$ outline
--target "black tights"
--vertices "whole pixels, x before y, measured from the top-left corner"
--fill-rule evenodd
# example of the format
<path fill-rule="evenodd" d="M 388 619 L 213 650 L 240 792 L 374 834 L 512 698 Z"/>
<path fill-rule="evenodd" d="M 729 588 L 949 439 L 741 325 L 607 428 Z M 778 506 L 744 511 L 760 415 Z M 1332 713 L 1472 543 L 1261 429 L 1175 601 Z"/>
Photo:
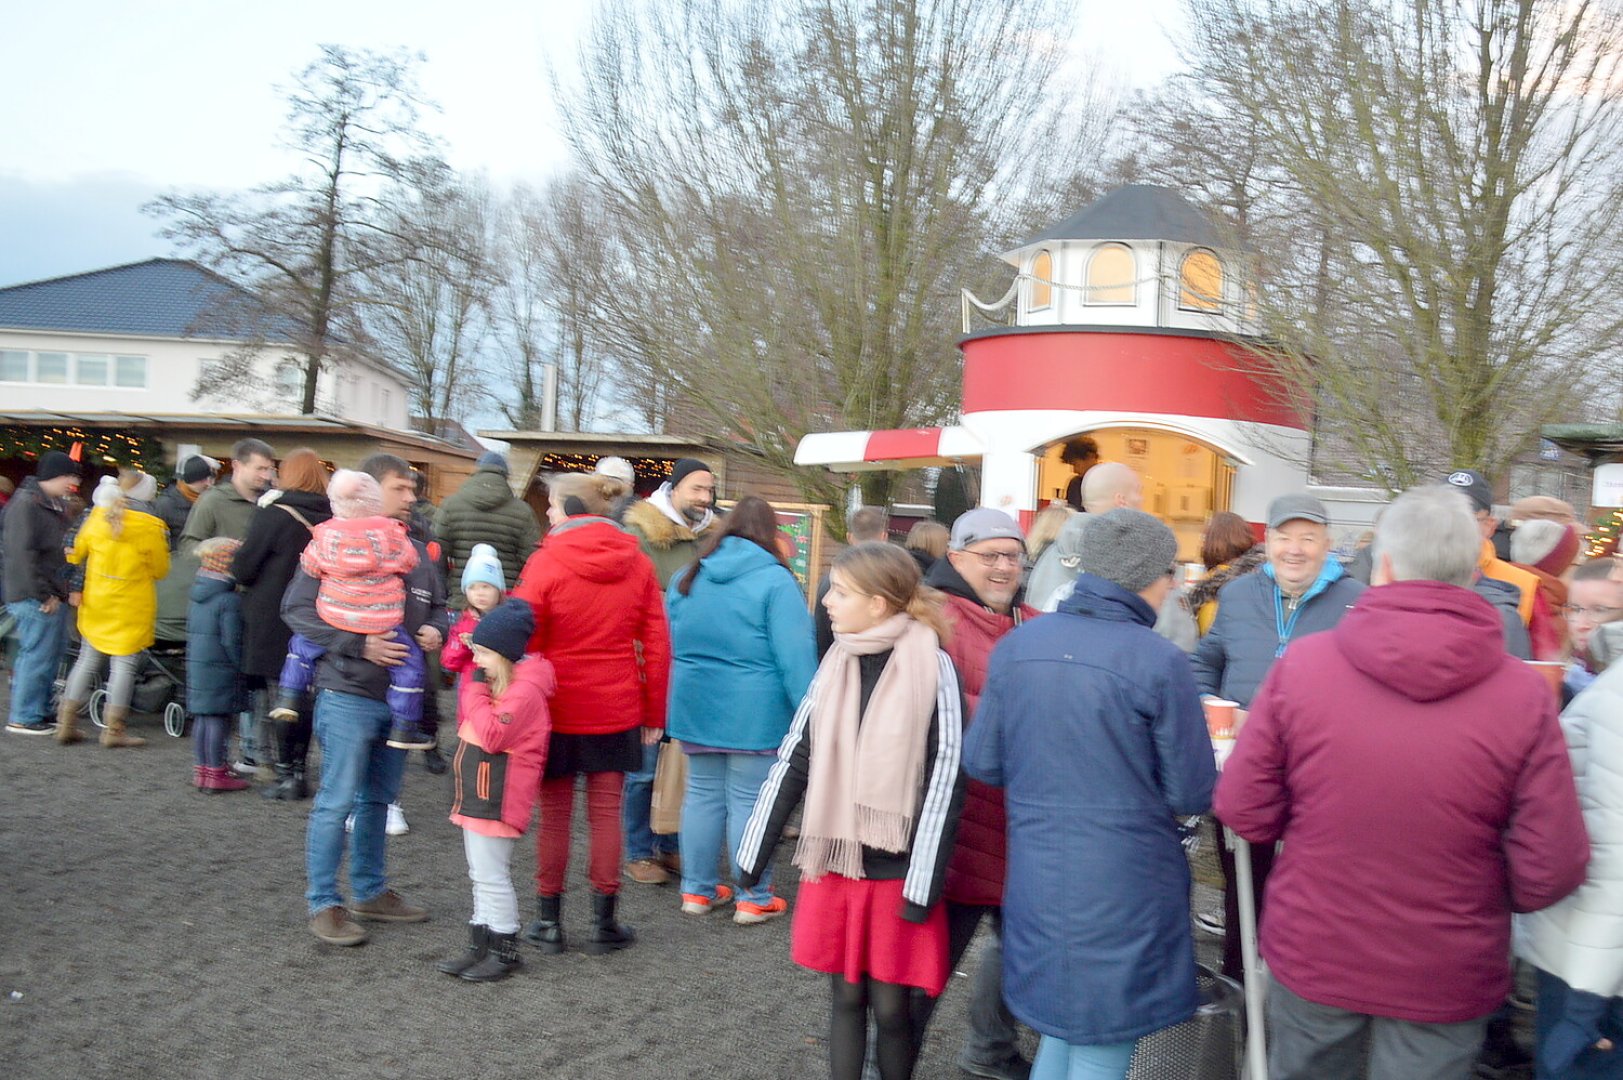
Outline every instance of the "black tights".
<path fill-rule="evenodd" d="M 868 1015 L 871 1009 L 877 1032 L 876 1058 L 881 1080 L 908 1080 L 912 1075 L 916 1056 L 911 1015 L 911 995 L 908 986 L 866 978 L 860 983 L 850 983 L 837 973 L 831 976 L 832 999 L 830 1045 L 831 1080 L 860 1080 L 866 1048 Z"/>

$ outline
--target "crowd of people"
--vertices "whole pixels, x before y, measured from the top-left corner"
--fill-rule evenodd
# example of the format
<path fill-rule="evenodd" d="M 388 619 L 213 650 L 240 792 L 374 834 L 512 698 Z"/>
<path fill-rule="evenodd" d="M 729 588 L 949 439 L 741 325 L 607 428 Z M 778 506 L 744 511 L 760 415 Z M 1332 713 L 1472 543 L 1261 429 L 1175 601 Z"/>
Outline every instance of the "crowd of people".
<path fill-rule="evenodd" d="M 1549 499 L 1501 522 L 1485 478 L 1466 469 L 1395 499 L 1352 559 L 1335 556 L 1328 509 L 1305 491 L 1276 497 L 1259 529 L 1230 513 L 1211 517 L 1201 544 L 1202 578 L 1184 585 L 1173 532 L 1145 511 L 1137 473 L 1077 451 L 1071 492 L 1024 528 L 1006 512 L 980 507 L 891 543 L 883 510 L 860 508 L 809 609 L 769 502 L 747 495 L 721 515 L 711 467 L 686 458 L 644 499 L 628 461 L 549 477 L 545 535 L 494 453 L 435 511 L 410 464 L 386 453 L 330 474 L 315 453 L 243 440 L 218 483 L 216 462 L 190 457 L 167 487 L 135 469 L 99 480 L 84 513 L 73 511 L 79 462 L 50 451 L 4 507 L 0 541 L 7 608 L 17 635 L 7 731 L 79 742 L 90 690 L 106 669 L 100 745 L 139 748 L 127 722 L 146 653 L 159 641 L 183 642 L 196 789 L 305 800 L 308 931 L 331 946 L 363 944 L 373 923 L 422 923 L 430 914 L 389 886 L 386 839 L 406 829 L 399 797 L 409 752 L 449 779 L 448 815 L 462 830 L 472 901 L 466 944 L 437 967 L 468 982 L 500 981 L 523 965 L 521 946 L 611 955 L 638 940 L 617 912 L 622 884 L 679 885 L 671 901 L 695 919 L 725 911 L 745 927 L 791 914 L 771 874 L 778 847 L 794 843 L 793 960 L 829 977 L 831 1076 L 910 1077 L 940 996 L 978 931 L 986 945 L 963 1002 L 970 1031 L 956 1063 L 972 1077 L 1124 1078 L 1142 1038 L 1192 1018 L 1199 1004 L 1186 839 L 1202 814 L 1249 842 L 1255 910 L 1242 913 L 1238 871 L 1224 844 L 1225 912 L 1201 927 L 1224 938 L 1223 974 L 1242 975 L 1241 923 L 1255 915 L 1268 972 L 1269 1072 L 1276 1079 L 1459 1077 L 1525 1062 L 1510 1023 L 1513 954 L 1536 970 L 1539 1078 L 1623 1076 L 1612 1042 L 1623 1037 L 1623 882 L 1614 862 L 1623 827 L 1623 571 L 1611 556 L 1580 562 L 1577 518 Z M 585 791 L 588 929 L 565 933 L 572 819 Z M 526 923 L 512 876 L 513 854 L 535 821 L 535 917 Z M 441 753 L 436 691 L 455 682 L 455 753 Z M 655 812 L 674 775 L 682 813 L 673 832 Z M 1035 1061 L 1019 1053 L 1021 1024 L 1040 1035 Z M 59 695 L 71 624 L 79 646 Z"/>

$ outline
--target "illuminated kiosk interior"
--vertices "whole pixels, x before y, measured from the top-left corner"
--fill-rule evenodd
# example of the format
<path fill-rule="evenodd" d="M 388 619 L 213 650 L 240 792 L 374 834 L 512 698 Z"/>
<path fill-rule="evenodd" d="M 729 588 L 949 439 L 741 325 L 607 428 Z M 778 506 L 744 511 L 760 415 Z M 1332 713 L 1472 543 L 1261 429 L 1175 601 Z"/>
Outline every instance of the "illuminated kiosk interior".
<path fill-rule="evenodd" d="M 1016 269 L 1013 283 L 1004 297 L 988 303 L 964 291 L 963 388 L 960 423 L 942 428 L 808 434 L 797 447 L 796 462 L 843 471 L 977 462 L 981 470 L 981 502 L 1029 519 L 1038 509 L 1062 498 L 1073 471 L 1059 459 L 1066 440 L 1085 434 L 1098 444 L 1102 460 L 1126 463 L 1145 481 L 1145 509 L 1161 517 L 1178 533 L 1181 559 L 1194 560 L 1203 523 L 1216 510 L 1233 510 L 1260 531 L 1267 503 L 1278 494 L 1307 488 L 1308 426 L 1247 354 L 1246 342 L 1256 331 L 1253 294 L 1239 255 L 1223 247 L 1219 233 L 1200 212 L 1168 188 L 1134 184 L 1116 190 L 1001 256 Z"/>

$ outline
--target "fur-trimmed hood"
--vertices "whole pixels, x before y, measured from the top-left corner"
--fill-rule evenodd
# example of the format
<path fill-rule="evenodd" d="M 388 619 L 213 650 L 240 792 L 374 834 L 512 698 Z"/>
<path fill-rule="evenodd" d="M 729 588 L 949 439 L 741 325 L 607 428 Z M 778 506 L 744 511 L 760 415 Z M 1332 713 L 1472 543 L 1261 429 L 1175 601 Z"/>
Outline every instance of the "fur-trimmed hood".
<path fill-rule="evenodd" d="M 690 529 L 675 522 L 655 506 L 646 500 L 637 500 L 627 507 L 624 516 L 625 526 L 636 530 L 649 546 L 662 550 L 668 550 L 680 543 L 690 543 L 697 540 L 696 534 Z"/>

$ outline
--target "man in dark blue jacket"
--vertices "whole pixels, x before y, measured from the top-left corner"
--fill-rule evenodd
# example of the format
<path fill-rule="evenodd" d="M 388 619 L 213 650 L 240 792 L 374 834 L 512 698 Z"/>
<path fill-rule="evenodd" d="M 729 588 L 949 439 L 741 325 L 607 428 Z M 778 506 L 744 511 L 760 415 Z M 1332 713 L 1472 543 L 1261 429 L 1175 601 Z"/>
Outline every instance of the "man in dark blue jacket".
<path fill-rule="evenodd" d="M 1320 500 L 1303 493 L 1278 496 L 1267 508 L 1266 565 L 1259 571 L 1234 580 L 1219 591 L 1217 617 L 1191 657 L 1201 694 L 1231 700 L 1237 704 L 1237 727 L 1268 671 L 1292 641 L 1336 626 L 1366 586 L 1347 575 L 1330 553 L 1329 514 Z M 1218 850 L 1225 880 L 1224 904 L 1226 932 L 1222 973 L 1237 980 L 1244 974 L 1239 928 L 1239 904 L 1232 853 L 1221 843 Z M 1251 852 L 1259 919 L 1263 890 L 1274 858 L 1272 846 L 1256 846 Z"/>
<path fill-rule="evenodd" d="M 407 650 L 384 635 L 360 635 L 336 629 L 321 618 L 316 609 L 319 581 L 297 570 L 284 596 L 281 613 L 290 628 L 326 649 L 316 668 L 315 734 L 322 751 L 322 783 L 307 823 L 307 894 L 312 934 L 333 945 L 360 945 L 369 934 L 349 916 L 384 922 L 420 922 L 429 917 L 425 909 L 410 905 L 389 887 L 385 870 L 385 825 L 388 806 L 398 799 L 407 752 L 385 745 L 392 720 L 386 700 L 390 679 L 387 668 L 401 664 Z M 414 540 L 419 562 L 405 578 L 406 598 L 403 624 L 426 652 L 441 645 L 447 624 L 444 587 L 425 547 Z M 384 516 L 399 516 L 415 499 L 410 466 L 401 459 L 376 455 L 364 464 L 383 487 Z M 344 855 L 345 818 L 354 810 L 349 876 L 356 901 L 347 910 L 338 889 L 338 871 Z"/>
<path fill-rule="evenodd" d="M 967 729 L 963 768 L 971 777 L 1005 789 L 1008 869 L 1003 911 L 1004 996 L 1013 1015 L 1044 1035 L 1032 1075 L 1125 1075 L 1138 1037 L 1188 1019 L 1199 1005 L 1188 906 L 1190 878 L 1176 819 L 1208 810 L 1217 773 L 1187 655 L 1153 630 L 1159 608 L 1174 584 L 1176 541 L 1169 528 L 1142 511 L 1122 507 L 1093 518 L 1084 530 L 1076 587 L 1054 615 L 1027 622 L 1004 637 L 995 649 L 974 721 Z"/>

